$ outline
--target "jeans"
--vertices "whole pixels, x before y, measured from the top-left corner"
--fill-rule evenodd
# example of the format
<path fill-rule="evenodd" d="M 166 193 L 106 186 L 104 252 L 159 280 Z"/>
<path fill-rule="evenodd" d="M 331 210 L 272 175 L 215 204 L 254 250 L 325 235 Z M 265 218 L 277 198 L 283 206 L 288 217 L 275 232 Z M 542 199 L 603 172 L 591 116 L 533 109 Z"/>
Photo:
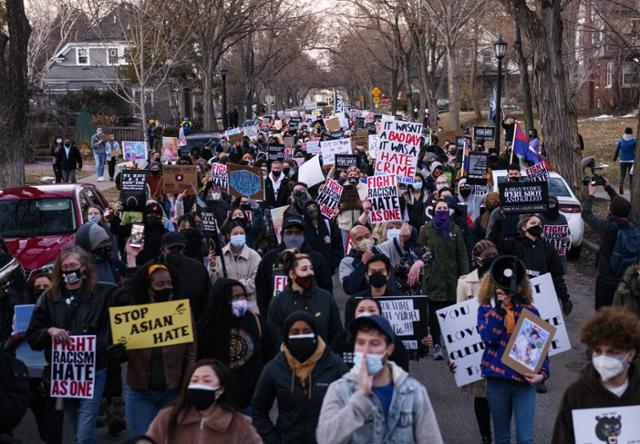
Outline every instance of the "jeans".
<path fill-rule="evenodd" d="M 487 378 L 487 397 L 493 421 L 494 433 L 494 444 L 511 444 L 511 417 L 515 415 L 516 440 L 517 444 L 534 444 L 533 431 L 535 411 L 535 401 L 536 393 L 534 388 L 527 383 L 513 381 L 507 379 Z"/>
<path fill-rule="evenodd" d="M 106 369 L 101 369 L 96 371 L 95 378 L 94 395 L 92 399 L 65 399 L 65 414 L 68 418 L 74 431 L 75 439 L 74 444 L 97 444 L 96 429 L 96 421 L 100 406 L 103 392 L 106 380 Z"/>
<path fill-rule="evenodd" d="M 96 176 L 99 177 L 103 177 L 104 173 L 104 169 L 106 160 L 106 153 L 102 152 L 103 153 L 95 153 L 94 151 L 94 156 L 96 168 Z"/>
<path fill-rule="evenodd" d="M 179 393 L 179 389 L 173 389 L 161 391 L 156 391 L 145 389 L 141 390 L 132 388 L 127 386 L 125 398 L 125 415 L 129 431 L 132 436 L 142 435 L 146 433 L 151 423 L 160 410 L 170 405 L 177 397 Z"/>
<path fill-rule="evenodd" d="M 70 170 L 63 170 L 61 171 L 62 177 L 62 182 L 65 183 L 76 183 L 76 171 L 77 170 L 74 169 Z"/>

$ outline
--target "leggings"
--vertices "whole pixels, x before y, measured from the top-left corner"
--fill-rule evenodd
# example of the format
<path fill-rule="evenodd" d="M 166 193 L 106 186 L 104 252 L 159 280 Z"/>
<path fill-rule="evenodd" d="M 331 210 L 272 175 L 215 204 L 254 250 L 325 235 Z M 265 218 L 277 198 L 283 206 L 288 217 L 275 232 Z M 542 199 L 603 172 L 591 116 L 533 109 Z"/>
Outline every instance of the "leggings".
<path fill-rule="evenodd" d="M 488 402 L 485 397 L 474 397 L 474 410 L 477 422 L 482 438 L 486 438 L 490 441 L 492 436 L 491 429 L 491 421 L 490 410 Z"/>
<path fill-rule="evenodd" d="M 620 162 L 620 184 L 623 185 L 627 173 L 629 173 L 629 181 L 631 187 L 633 177 L 631 174 L 631 169 L 634 165 L 633 162 Z"/>

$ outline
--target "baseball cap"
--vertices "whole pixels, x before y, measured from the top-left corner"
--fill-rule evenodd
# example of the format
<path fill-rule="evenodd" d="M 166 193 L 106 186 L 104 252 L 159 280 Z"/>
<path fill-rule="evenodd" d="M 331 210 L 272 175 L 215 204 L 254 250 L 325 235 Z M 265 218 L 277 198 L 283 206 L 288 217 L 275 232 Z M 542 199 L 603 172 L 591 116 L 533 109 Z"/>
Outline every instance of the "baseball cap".
<path fill-rule="evenodd" d="M 288 216 L 284 221 L 283 225 L 283 229 L 285 229 L 294 226 L 298 226 L 303 229 L 304 229 L 304 223 L 302 218 L 297 216 Z"/>
<path fill-rule="evenodd" d="M 355 337 L 359 329 L 364 325 L 375 328 L 381 331 L 389 338 L 391 343 L 395 343 L 395 334 L 393 328 L 384 316 L 376 315 L 371 316 L 361 316 L 352 320 L 349 324 L 349 329 L 353 336 Z"/>
<path fill-rule="evenodd" d="M 170 248 L 178 246 L 186 247 L 186 240 L 182 233 L 176 232 L 170 232 L 163 235 L 161 239 L 161 248 Z"/>

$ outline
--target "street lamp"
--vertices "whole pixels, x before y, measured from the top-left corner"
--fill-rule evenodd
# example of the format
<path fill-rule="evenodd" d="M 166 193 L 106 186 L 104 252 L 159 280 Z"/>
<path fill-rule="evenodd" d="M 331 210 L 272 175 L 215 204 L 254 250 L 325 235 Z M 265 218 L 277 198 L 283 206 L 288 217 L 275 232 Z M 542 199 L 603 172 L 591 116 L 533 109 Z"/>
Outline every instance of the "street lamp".
<path fill-rule="evenodd" d="M 501 130 L 500 132 L 501 120 L 501 91 L 502 69 L 502 61 L 506 52 L 507 44 L 500 35 L 498 39 L 494 44 L 494 48 L 495 56 L 498 61 L 497 79 L 496 98 L 495 132 L 495 147 L 500 153 L 500 138 Z"/>
<path fill-rule="evenodd" d="M 228 68 L 224 67 L 220 69 L 220 73 L 222 80 L 223 96 L 222 105 L 223 129 L 226 130 L 228 126 L 227 104 L 226 83 L 226 78 L 229 72 Z"/>

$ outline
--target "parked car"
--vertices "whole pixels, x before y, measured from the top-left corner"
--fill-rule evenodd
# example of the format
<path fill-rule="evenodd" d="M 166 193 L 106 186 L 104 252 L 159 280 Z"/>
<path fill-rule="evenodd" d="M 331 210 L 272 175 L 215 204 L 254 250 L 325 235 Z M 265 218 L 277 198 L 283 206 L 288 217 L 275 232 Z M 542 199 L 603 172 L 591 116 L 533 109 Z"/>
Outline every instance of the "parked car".
<path fill-rule="evenodd" d="M 220 133 L 199 133 L 186 136 L 187 145 L 179 147 L 179 155 L 181 156 L 189 154 L 194 147 L 199 150 L 203 149 L 204 145 L 208 140 L 212 140 L 212 151 L 214 151 L 219 144 L 222 136 Z"/>
<path fill-rule="evenodd" d="M 582 208 L 579 200 L 575 195 L 563 177 L 553 171 L 549 173 L 549 194 L 557 197 L 559 204 L 561 213 L 565 215 L 569 226 L 571 241 L 571 247 L 568 256 L 572 258 L 579 257 L 582 247 L 582 242 L 584 230 L 584 222 L 581 214 Z M 507 181 L 507 170 L 494 170 L 493 175 L 494 191 L 498 192 L 498 184 Z M 521 171 L 521 178 L 526 178 L 526 171 Z"/>
<path fill-rule="evenodd" d="M 76 230 L 87 220 L 88 207 L 95 205 L 104 209 L 108 204 L 102 194 L 91 184 L 67 184 L 59 185 L 25 186 L 0 190 L 0 234 L 13 255 L 23 267 L 27 277 L 32 271 L 51 267 L 60 250 L 65 246 L 74 244 Z"/>

